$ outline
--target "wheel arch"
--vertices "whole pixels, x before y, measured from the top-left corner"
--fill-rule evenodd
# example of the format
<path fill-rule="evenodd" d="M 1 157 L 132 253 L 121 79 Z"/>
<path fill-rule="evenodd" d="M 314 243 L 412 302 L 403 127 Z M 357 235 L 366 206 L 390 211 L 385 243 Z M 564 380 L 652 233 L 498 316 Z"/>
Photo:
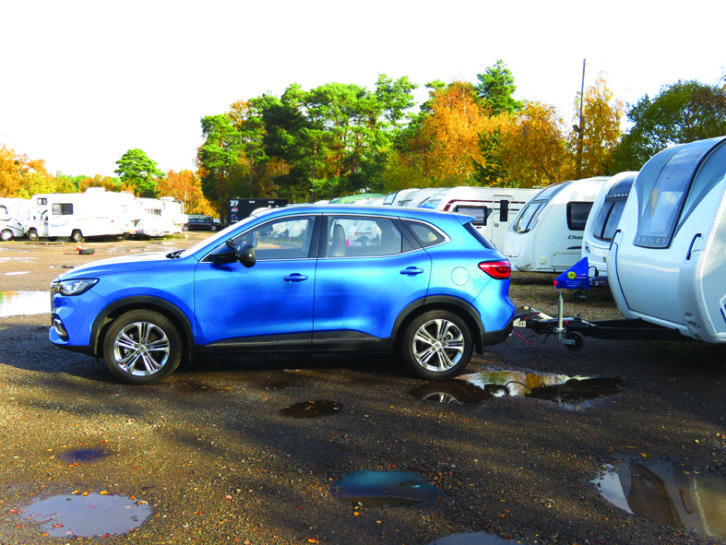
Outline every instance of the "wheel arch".
<path fill-rule="evenodd" d="M 161 298 L 150 296 L 132 296 L 114 302 L 105 308 L 96 318 L 93 323 L 91 341 L 94 356 L 98 357 L 103 354 L 102 344 L 110 324 L 117 318 L 128 311 L 137 310 L 148 310 L 158 312 L 170 320 L 177 327 L 185 342 L 185 357 L 190 359 L 195 347 L 192 325 L 183 311 L 176 306 Z"/>
<path fill-rule="evenodd" d="M 394 324 L 392 336 L 395 340 L 396 348 L 400 347 L 400 343 L 408 324 L 421 314 L 433 310 L 445 310 L 454 313 L 462 319 L 470 330 L 476 351 L 481 354 L 484 348 L 482 340 L 485 329 L 477 311 L 472 305 L 457 297 L 444 295 L 442 296 L 431 296 L 413 303 L 406 307 Z"/>

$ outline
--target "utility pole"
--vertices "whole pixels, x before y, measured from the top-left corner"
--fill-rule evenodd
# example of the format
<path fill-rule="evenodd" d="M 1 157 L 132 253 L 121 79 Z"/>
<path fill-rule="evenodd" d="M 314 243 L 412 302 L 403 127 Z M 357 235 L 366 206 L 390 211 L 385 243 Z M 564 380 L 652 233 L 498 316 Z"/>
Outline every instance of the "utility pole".
<path fill-rule="evenodd" d="M 578 134 L 577 147 L 577 166 L 578 178 L 582 177 L 583 163 L 583 136 L 584 128 L 583 111 L 584 89 L 585 72 L 586 64 L 586 59 L 583 59 L 582 77 L 581 86 L 579 116 L 579 124 L 577 127 Z"/>

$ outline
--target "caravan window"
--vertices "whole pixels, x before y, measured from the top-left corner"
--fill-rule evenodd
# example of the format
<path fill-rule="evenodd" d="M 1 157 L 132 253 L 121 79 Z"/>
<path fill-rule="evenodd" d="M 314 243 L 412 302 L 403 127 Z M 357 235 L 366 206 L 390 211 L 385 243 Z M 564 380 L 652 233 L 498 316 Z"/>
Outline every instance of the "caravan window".
<path fill-rule="evenodd" d="M 52 206 L 52 215 L 73 215 L 73 203 L 54 203 Z"/>
<path fill-rule="evenodd" d="M 582 201 L 582 202 L 575 201 L 567 202 L 567 225 L 570 230 L 580 231 L 585 229 L 588 217 L 593 204 L 593 202 Z"/>
<path fill-rule="evenodd" d="M 637 188 L 640 210 L 640 215 L 634 244 L 637 246 L 656 249 L 669 247 L 676 229 L 677 222 L 684 207 L 684 203 L 689 192 L 694 171 L 702 159 L 714 145 L 713 140 L 705 140 L 700 142 L 677 147 L 660 154 L 663 158 L 649 161 L 641 172 Z"/>
<path fill-rule="evenodd" d="M 546 201 L 529 202 L 524 208 L 513 226 L 513 230 L 518 233 L 527 233 L 534 227 L 537 218 L 548 202 Z"/>
<path fill-rule="evenodd" d="M 469 215 L 474 216 L 474 225 L 483 226 L 487 226 L 487 221 L 489 209 L 485 206 L 458 206 L 454 208 L 454 212 L 465 214 Z"/>
<path fill-rule="evenodd" d="M 635 178 L 628 178 L 616 184 L 610 189 L 598 214 L 594 221 L 593 236 L 600 240 L 608 242 L 612 241 L 614 234 L 617 229 L 629 192 Z"/>

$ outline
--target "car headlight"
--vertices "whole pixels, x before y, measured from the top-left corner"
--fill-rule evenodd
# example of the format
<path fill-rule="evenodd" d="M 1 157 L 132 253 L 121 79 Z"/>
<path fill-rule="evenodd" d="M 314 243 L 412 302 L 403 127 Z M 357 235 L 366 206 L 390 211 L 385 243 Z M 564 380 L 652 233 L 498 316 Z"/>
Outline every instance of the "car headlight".
<path fill-rule="evenodd" d="M 65 296 L 72 296 L 79 295 L 85 292 L 98 282 L 98 278 L 88 278 L 84 279 L 78 279 L 54 281 L 51 285 L 51 293 L 59 293 Z"/>

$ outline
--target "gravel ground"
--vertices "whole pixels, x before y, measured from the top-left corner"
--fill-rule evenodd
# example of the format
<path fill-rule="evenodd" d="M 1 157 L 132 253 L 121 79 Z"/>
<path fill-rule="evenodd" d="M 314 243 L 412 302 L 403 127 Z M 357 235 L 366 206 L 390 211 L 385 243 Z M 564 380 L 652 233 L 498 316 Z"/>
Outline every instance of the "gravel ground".
<path fill-rule="evenodd" d="M 406 374 L 393 356 L 365 355 L 215 357 L 184 367 L 161 384 L 142 388 L 119 384 L 91 358 L 54 348 L 47 340 L 48 313 L 0 318 L 0 544 L 91 543 L 101 538 L 45 537 L 38 524 L 26 518 L 29 504 L 52 496 L 119 495 L 151 508 L 152 515 L 134 531 L 103 538 L 104 543 L 185 544 L 237 543 L 254 545 L 322 543 L 339 544 L 426 545 L 450 535 L 483 532 L 517 544 L 687 544 L 726 543 L 723 539 L 678 526 L 674 513 L 682 513 L 699 478 L 726 479 L 726 432 L 721 384 L 726 378 L 722 346 L 587 339 L 581 351 L 569 351 L 552 339 L 536 339 L 527 330 L 517 329 L 508 343 L 492 347 L 472 360 L 467 373 L 501 370 L 621 379 L 623 388 L 613 395 L 573 405 L 516 396 L 493 397 L 477 403 L 433 403 L 410 393 L 427 384 Z M 182 247 L 205 235 L 196 233 L 184 238 L 156 241 L 93 242 L 94 256 L 80 256 L 72 243 L 9 242 L 0 244 L 0 292 L 19 290 L 43 291 L 64 268 L 111 255 Z M 671 519 L 631 514 L 606 501 L 592 482 L 609 464 L 664 461 L 683 472 L 685 483 L 670 501 Z M 436 501 L 416 506 L 364 507 L 337 500 L 330 486 L 344 476 L 362 470 L 412 472 L 441 491 Z M 556 298 L 551 275 L 514 274 L 511 292 L 515 302 L 555 314 Z M 579 304 L 566 297 L 567 312 L 591 319 L 619 317 L 607 290 L 599 289 Z M 726 536 L 726 484 L 709 496 L 701 495 L 698 508 L 715 535 Z M 331 416 L 305 419 L 283 417 L 281 409 L 309 400 L 337 401 L 342 407 Z M 76 449 L 101 449 L 108 455 L 88 462 L 63 462 L 61 454 Z"/>

